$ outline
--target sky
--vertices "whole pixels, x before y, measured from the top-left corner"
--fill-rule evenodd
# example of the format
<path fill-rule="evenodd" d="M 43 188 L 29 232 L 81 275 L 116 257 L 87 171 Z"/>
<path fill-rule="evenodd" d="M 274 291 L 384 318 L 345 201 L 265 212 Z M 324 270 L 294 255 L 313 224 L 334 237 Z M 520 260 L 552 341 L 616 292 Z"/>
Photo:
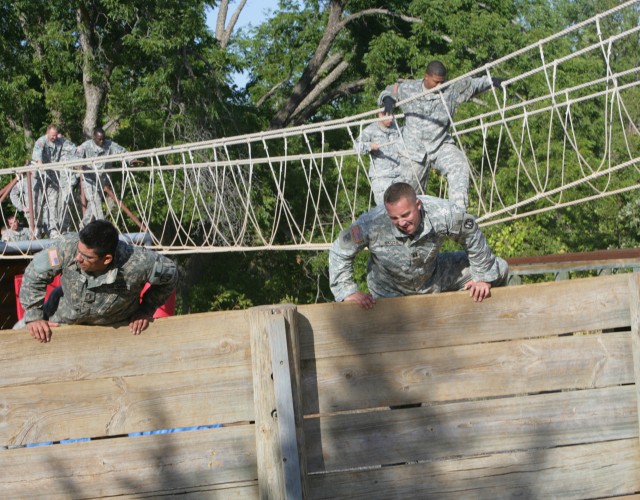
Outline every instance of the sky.
<path fill-rule="evenodd" d="M 274 11 L 278 6 L 278 0 L 248 0 L 240 14 L 234 30 L 235 31 L 250 24 L 256 26 L 262 22 L 266 16 L 265 15 L 268 10 Z M 208 11 L 207 20 L 207 24 L 211 30 L 215 30 L 218 8 Z M 235 84 L 242 88 L 247 84 L 247 76 L 242 73 L 237 73 L 234 78 Z M 238 4 L 238 0 L 234 0 L 230 5 L 228 10 L 227 19 L 230 19 Z"/>

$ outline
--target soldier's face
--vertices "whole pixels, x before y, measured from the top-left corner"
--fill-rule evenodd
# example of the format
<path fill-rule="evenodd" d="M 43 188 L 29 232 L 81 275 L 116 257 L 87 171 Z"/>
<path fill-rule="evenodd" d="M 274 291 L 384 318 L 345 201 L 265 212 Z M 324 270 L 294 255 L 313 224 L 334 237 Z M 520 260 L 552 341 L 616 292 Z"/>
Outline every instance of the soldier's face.
<path fill-rule="evenodd" d="M 8 219 L 8 227 L 13 230 L 17 230 L 19 226 L 19 224 L 18 220 L 14 217 Z"/>
<path fill-rule="evenodd" d="M 378 114 L 379 118 L 385 118 L 385 120 L 381 121 L 380 124 L 388 128 L 390 127 L 393 121 L 393 116 L 389 114 L 382 112 Z"/>
<path fill-rule="evenodd" d="M 78 245 L 75 260 L 78 265 L 83 271 L 97 273 L 104 271 L 112 261 L 112 256 L 108 254 L 104 256 L 100 256 L 92 249 L 81 242 L 78 242 Z"/>
<path fill-rule="evenodd" d="M 93 140 L 96 145 L 101 146 L 103 145 L 105 138 L 104 134 L 100 133 L 97 133 L 93 135 Z"/>
<path fill-rule="evenodd" d="M 423 79 L 423 83 L 426 89 L 431 89 L 436 87 L 446 82 L 446 76 L 436 75 L 427 74 L 425 74 Z"/>
<path fill-rule="evenodd" d="M 404 233 L 412 235 L 416 232 L 421 222 L 421 202 L 419 199 L 411 200 L 403 197 L 398 201 L 394 203 L 386 203 L 385 206 L 387 213 L 394 226 Z"/>
<path fill-rule="evenodd" d="M 46 134 L 48 139 L 50 142 L 54 142 L 57 139 L 58 135 L 58 131 L 55 127 L 50 129 L 49 129 Z"/>

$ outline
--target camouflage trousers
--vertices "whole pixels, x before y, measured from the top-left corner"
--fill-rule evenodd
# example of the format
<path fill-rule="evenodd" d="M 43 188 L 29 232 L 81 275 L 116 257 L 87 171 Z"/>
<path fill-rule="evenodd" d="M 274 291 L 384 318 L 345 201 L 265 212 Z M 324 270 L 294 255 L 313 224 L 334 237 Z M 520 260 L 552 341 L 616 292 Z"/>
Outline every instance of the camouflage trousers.
<path fill-rule="evenodd" d="M 82 228 L 93 220 L 104 219 L 104 213 L 102 207 L 103 196 L 102 195 L 102 191 L 104 184 L 105 176 L 90 175 L 82 175 L 82 188 L 84 193 L 86 204 L 86 208 L 81 223 Z"/>
<path fill-rule="evenodd" d="M 470 171 L 468 162 L 465 154 L 452 143 L 444 143 L 433 153 L 428 155 L 426 161 L 418 162 L 401 155 L 401 164 L 404 175 L 410 179 L 404 181 L 412 185 L 418 194 L 425 194 L 430 169 L 432 165 L 447 181 L 448 199 L 465 213 L 468 206 L 469 178 Z"/>
<path fill-rule="evenodd" d="M 464 290 L 464 285 L 472 279 L 470 264 L 466 251 L 460 250 L 453 252 L 443 252 L 438 255 L 435 270 L 431 277 L 425 282 L 421 288 L 416 290 L 414 294 L 428 294 Z M 401 296 L 404 295 L 394 288 L 392 283 L 383 283 L 368 279 L 367 283 L 371 294 L 375 299 Z M 492 287 L 506 286 L 508 279 L 508 263 L 500 257 L 496 257 L 500 277 L 492 283 Z"/>
<path fill-rule="evenodd" d="M 72 213 L 77 213 L 78 211 L 73 195 L 73 190 L 75 183 L 75 178 L 64 173 L 58 177 L 56 171 L 55 176 L 51 176 L 47 179 L 45 189 L 45 196 L 46 212 L 48 219 L 49 238 L 56 238 L 65 233 L 69 232 L 71 228 Z"/>

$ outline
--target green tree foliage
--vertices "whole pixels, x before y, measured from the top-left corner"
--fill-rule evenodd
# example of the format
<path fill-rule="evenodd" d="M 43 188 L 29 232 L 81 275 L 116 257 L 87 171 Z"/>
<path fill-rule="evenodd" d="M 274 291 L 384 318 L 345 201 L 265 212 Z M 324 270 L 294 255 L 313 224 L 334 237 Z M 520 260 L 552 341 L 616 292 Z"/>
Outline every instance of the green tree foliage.
<path fill-rule="evenodd" d="M 0 167 L 21 166 L 48 122 L 57 122 L 70 140 L 80 143 L 96 125 L 102 125 L 118 143 L 132 150 L 184 143 L 348 116 L 375 108 L 380 89 L 401 78 L 421 78 L 427 63 L 436 58 L 445 63 L 452 79 L 619 4 L 619 0 L 306 0 L 281 0 L 277 10 L 255 27 L 233 35 L 233 20 L 225 21 L 230 0 L 167 0 L 162 2 L 98 0 L 48 0 L 0 0 Z M 252 252 L 245 254 L 192 255 L 179 258 L 185 277 L 180 301 L 185 312 L 237 308 L 284 301 L 302 303 L 329 300 L 326 253 Z M 494 251 L 506 257 L 639 245 L 638 195 L 632 192 L 485 228 Z M 640 90 L 636 89 L 629 108 L 621 109 L 605 97 L 572 106 L 570 119 L 531 116 L 528 140 L 536 144 L 551 144 L 550 150 L 525 150 L 531 175 L 544 177 L 547 163 L 551 164 L 550 182 L 559 180 L 567 130 L 576 137 L 585 162 L 570 158 L 564 166 L 568 173 L 584 168 L 584 163 L 604 166 L 635 158 L 640 144 Z M 137 178 L 155 206 L 151 229 L 161 229 L 169 242 L 180 230 L 166 222 L 176 206 L 186 220 L 195 212 L 189 188 L 192 172 L 172 172 L 172 206 L 167 205 L 163 184 L 156 178 Z M 638 25 L 638 9 L 629 9 L 601 22 L 601 35 L 590 28 L 545 44 L 545 57 L 552 59 L 571 54 L 578 46 Z M 495 179 L 510 204 L 527 188 L 518 177 L 518 157 L 493 130 L 486 139 L 487 150 L 495 152 L 501 143 L 503 164 Z M 563 88 L 604 76 L 607 70 L 597 49 L 562 65 L 553 77 Z M 261 168 L 253 180 L 251 199 L 260 224 L 271 226 L 276 204 L 270 170 Z M 305 172 L 289 168 L 285 196 L 294 215 L 303 218 L 306 207 L 298 193 L 307 190 Z M 638 39 L 630 37 L 611 46 L 612 69 L 639 66 Z M 523 100 L 550 93 L 549 72 L 514 84 L 512 91 Z M 540 65 L 540 59 L 522 57 L 500 66 L 501 76 L 513 77 Z M 366 189 L 366 180 L 356 177 L 356 160 L 346 158 L 341 176 L 350 188 Z M 353 147 L 347 135 L 328 131 L 323 140 L 327 152 Z M 482 139 L 478 134 L 463 140 L 473 165 L 482 163 Z M 604 112 L 621 113 L 623 127 L 602 134 Z M 457 119 L 482 113 L 483 103 L 468 103 L 459 108 Z M 287 144 L 288 155 L 309 152 L 304 140 L 292 138 Z M 220 14 L 214 31 L 206 28 L 206 10 L 218 6 Z M 365 291 L 365 254 L 356 262 L 356 280 Z M 236 71 L 245 71 L 250 79 L 246 89 L 238 89 L 232 79 Z M 329 190 L 339 181 L 335 170 L 325 169 L 322 180 Z M 227 205 L 241 223 L 244 206 L 231 197 Z M 275 236 L 276 242 L 289 241 L 289 229 L 283 226 Z M 220 178 L 198 178 L 200 186 L 214 185 Z M 346 214 L 350 208 L 340 199 L 337 209 Z M 434 176 L 429 192 L 437 192 L 439 179 Z M 245 158 L 249 152 L 233 150 L 232 157 Z M 636 72 L 621 79 L 622 85 L 638 77 Z M 529 108 L 549 106 L 548 98 Z M 556 196 L 556 202 L 568 201 L 566 194 Z M 593 183 L 603 188 L 606 179 Z"/>

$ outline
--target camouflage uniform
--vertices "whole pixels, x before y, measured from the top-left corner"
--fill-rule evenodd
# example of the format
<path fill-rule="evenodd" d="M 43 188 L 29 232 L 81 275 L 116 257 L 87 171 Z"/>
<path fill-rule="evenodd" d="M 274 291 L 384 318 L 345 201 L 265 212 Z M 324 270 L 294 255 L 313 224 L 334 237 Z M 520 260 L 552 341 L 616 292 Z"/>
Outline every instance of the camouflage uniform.
<path fill-rule="evenodd" d="M 111 166 L 110 162 L 97 162 L 83 166 L 82 185 L 84 191 L 87 204 L 81 225 L 84 226 L 93 220 L 105 218 L 102 208 L 102 198 L 101 193 L 104 186 L 111 186 L 111 181 L 109 175 L 100 171 Z M 126 149 L 109 139 L 105 139 L 102 146 L 97 145 L 92 139 L 86 141 L 78 147 L 76 153 L 79 158 L 94 158 L 127 152 Z"/>
<path fill-rule="evenodd" d="M 375 298 L 444 292 L 463 289 L 464 284 L 470 280 L 488 282 L 495 286 L 505 285 L 508 275 L 508 265 L 503 259 L 494 255 L 472 215 L 461 212 L 447 200 L 429 196 L 418 196 L 422 203 L 422 221 L 414 235 L 404 234 L 393 225 L 383 206 L 376 207 L 364 214 L 349 228 L 342 231 L 330 250 L 329 260 L 330 286 L 337 301 L 341 301 L 358 290 L 353 278 L 353 262 L 357 253 L 368 247 L 370 254 L 367 270 L 367 281 L 370 293 Z M 446 238 L 452 239 L 462 244 L 466 251 L 439 253 L 440 248 Z"/>
<path fill-rule="evenodd" d="M 468 205 L 469 177 L 469 167 L 465 154 L 457 147 L 448 131 L 453 117 L 458 106 L 492 87 L 492 81 L 490 77 L 466 78 L 447 86 L 441 91 L 436 91 L 402 104 L 401 108 L 405 116 L 405 124 L 403 128 L 404 149 L 399 152 L 407 170 L 415 173 L 411 184 L 420 193 L 426 184 L 429 170 L 431 165 L 447 179 L 450 201 L 465 211 Z M 379 95 L 378 104 L 382 106 L 384 97 L 390 96 L 398 102 L 426 92 L 422 79 L 406 81 L 389 86 Z"/>
<path fill-rule="evenodd" d="M 106 325 L 129 321 L 138 310 L 151 316 L 169 297 L 177 285 L 178 273 L 175 263 L 162 255 L 120 241 L 113 262 L 103 274 L 95 275 L 86 273 L 79 268 L 75 260 L 79 238 L 77 234 L 71 234 L 64 237 L 54 245 L 36 254 L 25 271 L 20 292 L 20 300 L 25 310 L 24 322 L 46 319 L 65 324 Z M 43 309 L 46 287 L 60 273 L 62 294 L 56 311 L 48 316 Z M 141 291 L 148 281 L 151 285 L 140 302 Z"/>
<path fill-rule="evenodd" d="M 43 172 L 35 171 L 31 173 L 32 200 L 34 212 L 33 222 L 36 226 L 32 229 L 36 237 L 42 236 L 47 230 L 48 216 L 47 207 L 44 201 L 44 193 L 45 177 Z M 31 218 L 29 214 L 30 209 L 29 204 L 28 183 L 26 177 L 21 177 L 12 188 L 10 192 L 10 198 L 12 203 L 17 210 L 23 212 L 27 220 L 31 225 Z"/>
<path fill-rule="evenodd" d="M 359 154 L 369 154 L 371 158 L 369 176 L 376 205 L 383 205 L 383 195 L 388 186 L 396 182 L 406 182 L 410 180 L 402 175 L 398 150 L 401 132 L 394 121 L 388 128 L 380 122 L 375 122 L 366 127 L 355 142 L 355 151 Z M 371 143 L 378 143 L 379 149 L 371 150 Z"/>
<path fill-rule="evenodd" d="M 24 227 L 16 231 L 12 229 L 8 228 L 3 231 L 2 236 L 2 240 L 6 242 L 13 242 L 31 239 L 32 234 L 28 227 Z"/>
<path fill-rule="evenodd" d="M 77 174 L 67 171 L 45 170 L 45 186 L 44 191 L 48 217 L 48 228 L 50 232 L 50 237 L 54 238 L 69 230 L 73 187 L 77 182 Z M 76 145 L 61 137 L 52 142 L 45 135 L 36 140 L 31 159 L 36 162 L 40 161 L 44 164 L 71 160 L 75 159 Z"/>

